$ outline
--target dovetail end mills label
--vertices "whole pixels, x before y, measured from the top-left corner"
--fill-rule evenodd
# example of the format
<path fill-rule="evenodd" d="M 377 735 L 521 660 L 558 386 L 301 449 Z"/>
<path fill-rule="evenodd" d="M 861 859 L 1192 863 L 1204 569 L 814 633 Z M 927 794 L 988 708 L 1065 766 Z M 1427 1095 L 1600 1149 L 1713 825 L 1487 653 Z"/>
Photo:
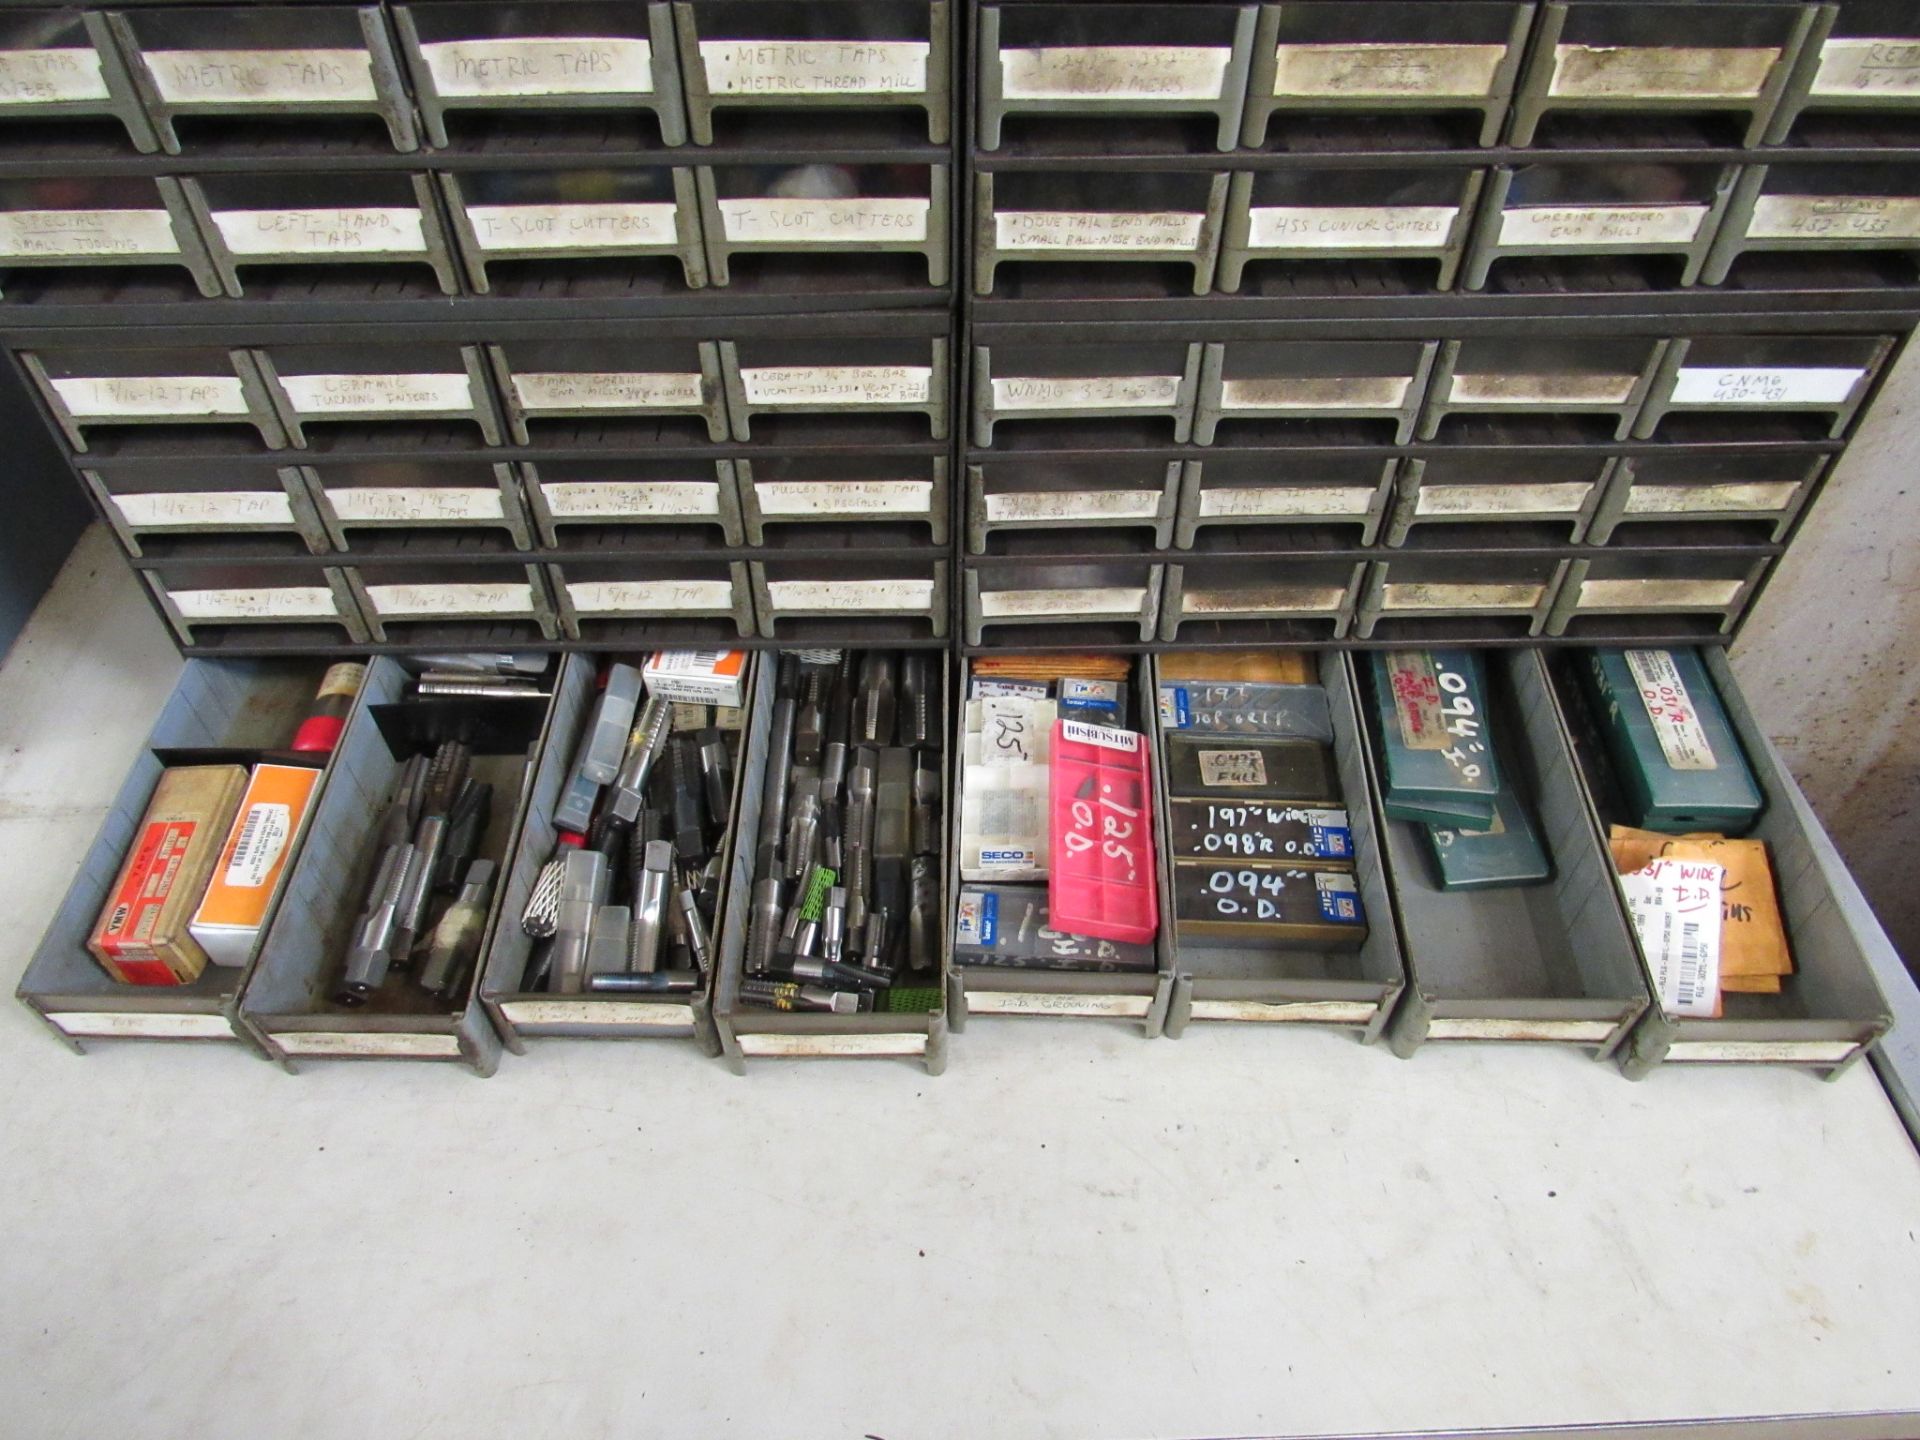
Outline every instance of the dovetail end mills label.
<path fill-rule="evenodd" d="M 1528 207 L 1502 211 L 1498 244 L 1542 248 L 1606 245 L 1684 245 L 1695 239 L 1709 211 L 1706 205 L 1575 205 L 1552 207 Z"/>
<path fill-rule="evenodd" d="M 664 482 L 544 482 L 540 487 L 552 517 L 566 519 L 619 518 L 690 515 L 701 516 L 718 514 L 719 485 L 715 482 L 686 481 Z"/>
<path fill-rule="evenodd" d="M 1828 39 L 1822 47 L 1820 63 L 1811 88 L 1812 95 L 1826 97 L 1885 97 L 1891 100 L 1909 100 L 1920 98 L 1920 40 L 1887 38 Z"/>
<path fill-rule="evenodd" d="M 930 45 L 920 41 L 837 40 L 738 40 L 700 41 L 698 49 L 709 92 L 714 97 L 769 99 L 812 96 L 841 97 L 925 93 Z"/>
<path fill-rule="evenodd" d="M 1778 48 L 1603 47 L 1579 45 L 1560 45 L 1555 47 L 1555 68 L 1548 94 L 1558 98 L 1612 99 L 1737 100 L 1757 98 L 1782 53 Z"/>
<path fill-rule="evenodd" d="M 377 100 L 369 53 L 363 49 L 151 50 L 142 54 L 160 98 L 172 105 L 363 103 Z"/>
<path fill-rule="evenodd" d="M 152 376 L 144 377 L 98 377 L 51 379 L 51 387 L 72 416 L 78 419 L 191 418 L 223 416 L 246 416 L 248 409 L 241 382 L 237 377 L 199 376 L 184 377 Z"/>
<path fill-rule="evenodd" d="M 0 255 L 11 258 L 91 258 L 179 256 L 181 249 L 168 212 L 162 210 L 17 210 L 0 212 Z"/>
<path fill-rule="evenodd" d="M 1903 241 L 1920 238 L 1920 198 L 1879 196 L 1817 196 L 1771 195 L 1757 199 L 1746 232 L 1749 238 L 1818 240 Z"/>
<path fill-rule="evenodd" d="M 1220 99 L 1232 51 L 1226 47 L 1132 45 L 1003 49 L 1000 53 L 1002 97 L 1008 100 L 1165 102 Z"/>
<path fill-rule="evenodd" d="M 325 374 L 280 376 L 280 384 L 297 412 L 311 414 L 468 411 L 472 408 L 471 383 L 466 374 L 409 373 L 405 374 Z"/>
<path fill-rule="evenodd" d="M 605 37 L 519 37 L 507 39 L 475 39 L 421 44 L 419 48 L 438 95 L 447 98 L 522 97 L 649 93 L 653 90 L 651 43 L 644 39 Z"/>
<path fill-rule="evenodd" d="M 408 206 L 270 211 L 214 211 L 212 218 L 228 249 L 236 256 L 426 253 L 422 213 Z"/>
<path fill-rule="evenodd" d="M 1358 43 L 1292 44 L 1277 46 L 1273 96 L 1360 100 L 1412 98 L 1479 99 L 1491 94 L 1499 67 L 1507 53 L 1506 45 Z"/>
<path fill-rule="evenodd" d="M 771 197 L 765 198 L 720 199 L 717 203 L 726 240 L 739 244 L 841 244 L 856 246 L 923 243 L 927 238 L 930 202 L 922 197 L 821 199 Z"/>
<path fill-rule="evenodd" d="M 1867 372 L 1853 367 L 1791 367 L 1778 369 L 1685 367 L 1678 371 L 1671 395 L 1671 404 L 1697 406 L 1839 405 L 1845 403 Z"/>
<path fill-rule="evenodd" d="M 858 365 L 743 368 L 740 373 L 745 399 L 751 404 L 837 408 L 858 406 L 895 407 L 927 404 L 931 393 L 932 368 L 924 366 Z"/>
<path fill-rule="evenodd" d="M 0 105 L 56 104 L 108 100 L 110 95 L 98 54 L 89 47 L 25 49 L 0 52 Z"/>
<path fill-rule="evenodd" d="M 1092 407 L 1103 409 L 1167 409 L 1179 404 L 1182 376 L 1139 375 L 1096 377 L 1018 377 L 994 378 L 989 384 L 996 414 L 1082 409 Z"/>
<path fill-rule="evenodd" d="M 230 492 L 159 492 L 110 496 L 109 501 L 129 526 L 138 529 L 176 526 L 241 527 L 291 526 L 294 517 L 288 496 L 282 491 L 238 491 Z"/>
<path fill-rule="evenodd" d="M 522 407 L 529 412 L 595 410 L 696 409 L 704 404 L 702 376 L 697 373 L 673 373 L 557 372 L 516 374 L 512 380 L 514 392 Z"/>
<path fill-rule="evenodd" d="M 677 207 L 671 202 L 492 205 L 470 205 L 464 209 L 480 249 L 491 252 L 552 251 L 586 249 L 633 251 L 651 247 L 672 247 L 678 243 Z"/>
<path fill-rule="evenodd" d="M 1255 207 L 1250 210 L 1247 246 L 1252 249 L 1315 252 L 1334 250 L 1430 250 L 1445 244 L 1460 213 L 1458 206 L 1341 206 L 1337 207 Z"/>
<path fill-rule="evenodd" d="M 995 247 L 1003 252 L 1104 251 L 1127 253 L 1186 253 L 1199 249 L 1205 215 L 1185 212 L 1031 211 L 1000 211 L 994 214 Z"/>

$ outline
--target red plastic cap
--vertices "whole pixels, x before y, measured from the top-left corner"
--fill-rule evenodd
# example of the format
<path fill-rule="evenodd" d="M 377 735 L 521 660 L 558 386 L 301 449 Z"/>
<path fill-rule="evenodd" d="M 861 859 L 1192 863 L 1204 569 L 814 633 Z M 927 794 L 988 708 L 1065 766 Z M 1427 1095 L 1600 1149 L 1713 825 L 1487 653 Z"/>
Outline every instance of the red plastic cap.
<path fill-rule="evenodd" d="M 295 733 L 289 748 L 294 752 L 315 753 L 330 753 L 337 745 L 345 726 L 345 716 L 314 715 L 304 720 Z"/>

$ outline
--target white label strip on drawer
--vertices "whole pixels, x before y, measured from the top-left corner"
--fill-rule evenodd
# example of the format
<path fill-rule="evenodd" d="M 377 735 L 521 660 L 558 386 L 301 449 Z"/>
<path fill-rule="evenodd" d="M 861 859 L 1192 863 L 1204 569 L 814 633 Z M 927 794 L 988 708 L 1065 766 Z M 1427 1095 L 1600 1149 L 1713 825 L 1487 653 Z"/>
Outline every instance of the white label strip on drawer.
<path fill-rule="evenodd" d="M 1370 1023 L 1380 1007 L 1372 1002 L 1317 1001 L 1275 1002 L 1236 1000 L 1194 999 L 1190 1002 L 1189 1017 L 1194 1020 L 1363 1025 Z"/>
<path fill-rule="evenodd" d="M 990 383 L 995 414 L 1078 410 L 1091 407 L 1106 409 L 1165 409 L 1178 405 L 1182 381 L 1180 374 L 1094 377 L 1019 377 L 993 378 Z"/>
<path fill-rule="evenodd" d="M 1683 245 L 1695 240 L 1710 208 L 1704 205 L 1582 205 L 1514 208 L 1502 211 L 1498 244 L 1544 248 L 1602 245 Z"/>
<path fill-rule="evenodd" d="M 634 614 L 676 612 L 731 613 L 734 603 L 733 587 L 727 579 L 708 580 L 610 581 L 571 582 L 567 586 L 569 598 L 577 612 L 603 614 Z"/>
<path fill-rule="evenodd" d="M 283 526 L 295 523 L 289 498 L 283 491 L 230 491 L 226 492 L 158 492 L 109 496 L 110 502 L 131 528 L 158 528 L 176 526 L 238 527 Z"/>
<path fill-rule="evenodd" d="M 69 1011 L 65 1012 L 47 1012 L 47 1018 L 64 1033 L 75 1037 L 184 1038 L 232 1040 L 237 1038 L 226 1017 L 218 1015 L 167 1013 Z"/>
<path fill-rule="evenodd" d="M 1696 485 L 1635 484 L 1628 493 L 1625 511 L 1630 514 L 1663 514 L 1779 511 L 1790 503 L 1800 488 L 1799 482 L 1757 482 Z"/>
<path fill-rule="evenodd" d="M 1073 211 L 1001 211 L 994 213 L 995 247 L 1005 252 L 1106 251 L 1125 253 L 1185 253 L 1198 249 L 1205 217 L 1202 213 L 1171 211 L 1143 212 Z"/>
<path fill-rule="evenodd" d="M 111 97 L 98 54 L 90 47 L 0 50 L 0 105 L 57 104 L 106 100 Z"/>
<path fill-rule="evenodd" d="M 438 96 L 445 98 L 468 98 L 648 94 L 654 89 L 651 44 L 647 39 L 612 37 L 518 37 L 422 43 L 419 48 Z"/>
<path fill-rule="evenodd" d="M 1544 1041 L 1600 1043 L 1608 1039 L 1619 1026 L 1614 1021 L 1490 1018 L 1441 1018 L 1430 1021 L 1426 1039 L 1439 1040 Z"/>
<path fill-rule="evenodd" d="M 743 245 L 838 244 L 856 246 L 921 243 L 927 239 L 930 201 L 918 198 L 811 199 L 773 197 L 717 200 L 726 240 Z"/>
<path fill-rule="evenodd" d="M 1138 615 L 1143 609 L 1148 592 L 1145 587 L 1110 586 L 1027 589 L 983 590 L 979 597 L 979 613 L 984 618 L 1101 614 Z"/>
<path fill-rule="evenodd" d="M 1508 47 L 1500 44 L 1442 44 L 1344 43 L 1336 44 L 1290 44 L 1277 46 L 1273 96 L 1365 100 L 1419 97 L 1453 99 L 1478 99 L 1489 95 Z"/>
<path fill-rule="evenodd" d="M 1115 102 L 1165 102 L 1220 99 L 1231 54 L 1229 47 L 1132 45 L 1001 49 L 1001 95 L 1008 100 Z"/>
<path fill-rule="evenodd" d="M 681 1002 L 647 1003 L 611 997 L 588 1000 L 544 999 L 503 1001 L 499 1008 L 509 1021 L 520 1026 L 587 1024 L 625 1029 L 685 1028 L 693 1023 L 691 1006 Z"/>
<path fill-rule="evenodd" d="M 467 374 L 404 373 L 400 374 L 324 374 L 279 376 L 280 384 L 298 414 L 421 413 L 470 410 L 472 406 L 471 383 Z"/>
<path fill-rule="evenodd" d="M 896 481 L 760 482 L 754 486 L 756 499 L 763 515 L 850 514 L 890 513 L 923 514 L 930 508 L 933 485 L 930 481 L 900 480 Z"/>
<path fill-rule="evenodd" d="M 1696 406 L 1843 405 L 1866 375 L 1865 369 L 1849 367 L 1724 368 L 1684 367 L 1677 372 L 1671 395 L 1671 404 Z"/>
<path fill-rule="evenodd" d="M 921 41 L 836 40 L 740 40 L 700 41 L 698 48 L 710 95 L 717 97 L 770 99 L 813 96 L 845 98 L 882 95 L 917 95 L 926 92 L 929 45 Z"/>
<path fill-rule="evenodd" d="M 678 243 L 677 207 L 671 202 L 625 203 L 588 203 L 497 205 L 471 205 L 464 208 L 481 250 L 493 252 L 550 251 L 585 249 L 635 250 L 650 247 L 672 247 Z"/>
<path fill-rule="evenodd" d="M 923 1056 L 928 1049 L 928 1035 L 921 1033 L 815 1035 L 773 1033 L 740 1033 L 735 1038 L 742 1055 L 750 1057 L 788 1058 L 844 1057 L 849 1058 L 900 1058 Z"/>
<path fill-rule="evenodd" d="M 457 1058 L 461 1054 L 458 1038 L 452 1035 L 413 1033 L 289 1031 L 272 1033 L 273 1043 L 290 1056 L 349 1056 L 408 1058 Z"/>
<path fill-rule="evenodd" d="M 1543 585 L 1526 583 L 1386 583 L 1382 591 L 1382 608 L 1389 610 L 1527 610 L 1539 604 L 1544 592 Z"/>
<path fill-rule="evenodd" d="M 905 406 L 927 404 L 931 396 L 933 370 L 928 366 L 850 365 L 743 368 L 740 373 L 744 395 L 749 404 L 835 407 L 860 406 Z"/>
<path fill-rule="evenodd" d="M 1347 593 L 1345 586 L 1331 585 L 1274 584 L 1267 586 L 1216 590 L 1190 589 L 1182 592 L 1182 613 L 1190 615 L 1226 614 L 1320 614 L 1339 610 L 1344 606 Z"/>
<path fill-rule="evenodd" d="M 150 72 L 159 98 L 172 105 L 363 103 L 378 99 L 369 53 L 363 49 L 322 49 L 145 51 L 142 56 Z"/>
<path fill-rule="evenodd" d="M 996 492 L 984 495 L 985 516 L 990 523 L 1008 523 L 1040 521 L 1151 519 L 1158 515 L 1163 501 L 1162 491 L 1130 491 Z"/>
<path fill-rule="evenodd" d="M 324 494 L 338 519 L 344 522 L 477 521 L 504 519 L 504 498 L 497 489 L 421 487 L 329 487 Z"/>
<path fill-rule="evenodd" d="M 1364 515 L 1370 511 L 1377 490 L 1373 487 L 1347 486 L 1300 487 L 1275 486 L 1271 487 L 1226 487 L 1204 488 L 1200 491 L 1198 512 L 1201 517 Z"/>
<path fill-rule="evenodd" d="M 1830 38 L 1824 43 L 1817 72 L 1810 89 L 1814 96 L 1871 98 L 1883 96 L 1893 101 L 1909 101 L 1920 97 L 1920 40 L 1887 38 Z"/>
<path fill-rule="evenodd" d="M 932 580 L 904 579 L 876 580 L 841 579 L 825 581 L 768 581 L 767 588 L 769 598 L 775 609 L 794 611 L 924 611 L 932 606 L 935 585 Z"/>
<path fill-rule="evenodd" d="M 1282 377 L 1223 380 L 1220 403 L 1222 410 L 1397 410 L 1404 404 L 1413 379 L 1409 376 L 1382 376 L 1374 377 Z"/>
<path fill-rule="evenodd" d="M 1732 603 L 1747 582 L 1741 579 L 1589 579 L 1582 581 L 1577 608 L 1604 610 L 1670 609 L 1720 609 Z"/>
<path fill-rule="evenodd" d="M 965 995 L 968 1012 L 982 1015 L 1051 1015 L 1093 1017 L 1144 1018 L 1151 1008 L 1152 997 L 1144 995 L 1087 995 L 968 990 Z"/>
<path fill-rule="evenodd" d="M 714 482 L 685 481 L 663 482 L 566 482 L 542 482 L 541 489 L 552 517 L 572 519 L 668 516 L 710 516 L 718 513 L 719 485 Z"/>
<path fill-rule="evenodd" d="M 49 384 L 72 416 L 78 419 L 154 418 L 244 416 L 249 413 L 241 382 L 237 377 L 97 377 L 54 379 Z"/>
<path fill-rule="evenodd" d="M 410 206 L 269 211 L 263 210 L 217 211 L 211 216 L 229 250 L 237 256 L 364 254 L 424 254 L 427 249 L 421 213 Z"/>
<path fill-rule="evenodd" d="M 1311 252 L 1346 250 L 1428 250 L 1445 244 L 1460 213 L 1459 206 L 1257 206 L 1250 208 L 1247 246 L 1251 249 Z"/>
<path fill-rule="evenodd" d="M 1746 234 L 1752 239 L 1848 240 L 1920 240 L 1920 198 L 1876 196 L 1821 196 L 1765 195 L 1756 200 Z"/>
<path fill-rule="evenodd" d="M 515 396 L 527 412 L 594 410 L 697 409 L 704 404 L 703 377 L 697 373 L 603 372 L 516 373 L 512 380 Z"/>
<path fill-rule="evenodd" d="M 1461 516 L 1522 513 L 1569 514 L 1578 513 L 1593 489 L 1592 482 L 1565 482 L 1561 483 L 1427 485 L 1418 490 L 1416 514 Z"/>
<path fill-rule="evenodd" d="M 1740 100 L 1758 98 L 1782 52 L 1774 47 L 1603 47 L 1561 44 L 1555 48 L 1555 67 L 1548 95 L 1574 99 Z"/>
<path fill-rule="evenodd" d="M 177 256 L 182 252 L 169 215 L 165 210 L 14 210 L 0 212 L 0 255 L 16 259 L 82 257 L 149 256 Z"/>
<path fill-rule="evenodd" d="M 366 584 L 365 593 L 378 614 L 400 616 L 426 614 L 528 614 L 534 610 L 533 590 L 526 581 L 509 582 L 475 582 L 432 584 Z"/>
<path fill-rule="evenodd" d="M 1448 401 L 1457 405 L 1517 406 L 1526 405 L 1623 405 L 1631 399 L 1639 376 L 1631 374 L 1570 373 L 1566 374 L 1456 374 L 1451 377 Z"/>
<path fill-rule="evenodd" d="M 339 613 L 336 597 L 328 586 L 284 586 L 269 588 L 169 589 L 168 598 L 184 620 L 266 620 L 275 619 L 336 618 Z"/>
<path fill-rule="evenodd" d="M 1846 1041 L 1673 1041 L 1663 1059 L 1677 1062 L 1763 1063 L 1837 1064 L 1849 1058 L 1859 1047 L 1858 1042 Z"/>

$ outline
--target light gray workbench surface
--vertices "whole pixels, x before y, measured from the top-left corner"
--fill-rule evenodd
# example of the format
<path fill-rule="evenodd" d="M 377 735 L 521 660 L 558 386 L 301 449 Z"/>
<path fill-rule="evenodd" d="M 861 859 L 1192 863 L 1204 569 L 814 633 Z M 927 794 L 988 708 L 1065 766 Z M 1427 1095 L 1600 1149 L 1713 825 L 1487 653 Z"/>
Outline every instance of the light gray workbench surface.
<path fill-rule="evenodd" d="M 1920 1162 L 1867 1066 L 1828 1086 L 1800 1074 L 1746 1070 L 1663 1072 L 1638 1086 L 1567 1051 L 1429 1047 L 1407 1062 L 1336 1036 L 1223 1025 L 1151 1043 L 1096 1022 L 982 1021 L 957 1038 L 947 1076 L 886 1062 L 763 1063 L 739 1080 L 683 1042 L 538 1042 L 487 1082 L 445 1067 L 342 1063 L 290 1078 L 241 1050 L 134 1043 L 69 1054 L 20 1006 L 0 1006 L 0 1431 L 9 1436 L 378 1437 L 984 1437 L 1292 1434 L 1920 1409 Z M 104 536 L 93 534 L 0 676 L 0 851 L 15 920 L 0 940 L 0 973 L 16 977 L 178 665 Z M 1914 1423 L 1793 1424 L 1768 1435 L 1916 1433 Z"/>

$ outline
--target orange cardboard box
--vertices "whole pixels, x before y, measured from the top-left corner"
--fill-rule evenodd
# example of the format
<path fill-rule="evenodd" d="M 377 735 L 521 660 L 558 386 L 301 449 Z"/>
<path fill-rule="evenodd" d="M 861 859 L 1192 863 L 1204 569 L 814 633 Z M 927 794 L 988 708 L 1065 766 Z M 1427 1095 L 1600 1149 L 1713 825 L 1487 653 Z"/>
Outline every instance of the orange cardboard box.
<path fill-rule="evenodd" d="M 260 764 L 254 770 L 221 852 L 210 883 L 188 929 L 213 964 L 242 967 L 247 961 L 292 853 L 321 772 L 316 768 Z"/>

